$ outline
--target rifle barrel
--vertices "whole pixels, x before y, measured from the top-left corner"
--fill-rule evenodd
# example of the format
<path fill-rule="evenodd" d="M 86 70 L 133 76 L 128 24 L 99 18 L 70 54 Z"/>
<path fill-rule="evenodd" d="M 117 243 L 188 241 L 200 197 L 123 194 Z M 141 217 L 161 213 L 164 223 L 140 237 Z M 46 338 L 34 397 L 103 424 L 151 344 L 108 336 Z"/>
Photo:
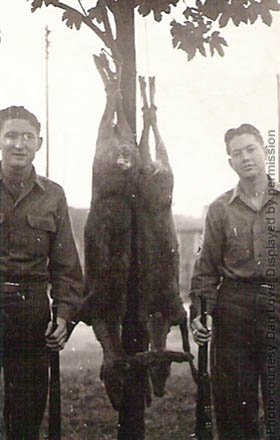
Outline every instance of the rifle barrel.
<path fill-rule="evenodd" d="M 203 346 L 199 346 L 198 359 L 198 380 L 197 391 L 196 414 L 196 423 L 195 432 L 197 440 L 213 440 L 212 426 L 211 405 L 211 395 L 210 378 L 208 372 L 208 341 Z M 201 297 L 201 322 L 203 326 L 207 328 L 207 306 L 205 297 Z"/>
<path fill-rule="evenodd" d="M 49 440 L 61 440 L 61 400 L 60 377 L 60 361 L 59 352 L 50 352 L 50 371 L 49 394 Z M 53 314 L 53 332 L 57 326 L 57 308 L 54 303 L 52 308 Z"/>

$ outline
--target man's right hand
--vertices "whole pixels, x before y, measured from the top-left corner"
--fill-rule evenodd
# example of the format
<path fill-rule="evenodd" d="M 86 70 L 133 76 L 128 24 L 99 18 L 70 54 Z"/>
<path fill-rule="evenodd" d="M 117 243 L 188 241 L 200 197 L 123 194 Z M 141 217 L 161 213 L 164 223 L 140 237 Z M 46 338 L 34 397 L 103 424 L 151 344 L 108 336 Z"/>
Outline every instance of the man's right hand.
<path fill-rule="evenodd" d="M 194 340 L 197 344 L 202 346 L 205 343 L 210 341 L 212 333 L 212 319 L 211 315 L 207 315 L 207 328 L 204 327 L 201 323 L 201 316 L 199 315 L 193 320 L 191 324 L 191 328 Z"/>

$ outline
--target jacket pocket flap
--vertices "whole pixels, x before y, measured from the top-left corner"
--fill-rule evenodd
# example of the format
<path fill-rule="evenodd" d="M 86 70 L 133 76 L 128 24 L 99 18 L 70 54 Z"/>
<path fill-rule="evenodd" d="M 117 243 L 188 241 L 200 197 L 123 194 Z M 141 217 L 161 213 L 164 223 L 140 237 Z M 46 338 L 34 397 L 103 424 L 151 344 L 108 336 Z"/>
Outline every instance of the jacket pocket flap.
<path fill-rule="evenodd" d="M 0 213 L 0 224 L 3 224 L 5 219 L 5 214 L 4 213 Z"/>
<path fill-rule="evenodd" d="M 29 225 L 33 228 L 50 232 L 54 232 L 56 231 L 56 227 L 54 219 L 50 218 L 42 217 L 29 214 L 27 217 Z"/>

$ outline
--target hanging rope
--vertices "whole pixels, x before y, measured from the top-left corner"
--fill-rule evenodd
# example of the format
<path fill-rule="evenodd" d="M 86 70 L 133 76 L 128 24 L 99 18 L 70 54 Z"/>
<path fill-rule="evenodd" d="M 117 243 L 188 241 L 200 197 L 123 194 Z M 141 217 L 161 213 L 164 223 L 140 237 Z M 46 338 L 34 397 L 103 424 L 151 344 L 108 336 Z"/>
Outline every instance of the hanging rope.
<path fill-rule="evenodd" d="M 150 62 L 150 55 L 149 36 L 148 21 L 148 17 L 146 16 L 144 20 L 144 32 L 145 36 L 144 39 L 145 45 L 144 43 L 145 59 L 145 69 L 144 76 L 145 76 L 149 77 L 151 73 L 150 70 L 151 67 Z"/>

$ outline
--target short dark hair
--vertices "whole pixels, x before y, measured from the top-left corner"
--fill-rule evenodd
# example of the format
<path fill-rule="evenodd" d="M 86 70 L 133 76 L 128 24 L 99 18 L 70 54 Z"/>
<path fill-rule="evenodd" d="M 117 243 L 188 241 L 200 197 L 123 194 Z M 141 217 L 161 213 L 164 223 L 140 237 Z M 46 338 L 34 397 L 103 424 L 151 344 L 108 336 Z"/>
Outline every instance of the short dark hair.
<path fill-rule="evenodd" d="M 38 134 L 40 133 L 41 125 L 34 114 L 22 106 L 10 106 L 10 107 L 0 110 L 0 130 L 1 130 L 6 120 L 17 119 L 23 119 L 28 120 L 33 127 L 37 130 Z"/>
<path fill-rule="evenodd" d="M 228 155 L 230 155 L 230 151 L 229 146 L 230 142 L 235 136 L 239 136 L 243 134 L 253 134 L 257 141 L 258 141 L 263 145 L 264 145 L 264 141 L 262 136 L 259 130 L 251 124 L 245 123 L 236 128 L 232 128 L 228 130 L 227 131 L 224 138 Z"/>

